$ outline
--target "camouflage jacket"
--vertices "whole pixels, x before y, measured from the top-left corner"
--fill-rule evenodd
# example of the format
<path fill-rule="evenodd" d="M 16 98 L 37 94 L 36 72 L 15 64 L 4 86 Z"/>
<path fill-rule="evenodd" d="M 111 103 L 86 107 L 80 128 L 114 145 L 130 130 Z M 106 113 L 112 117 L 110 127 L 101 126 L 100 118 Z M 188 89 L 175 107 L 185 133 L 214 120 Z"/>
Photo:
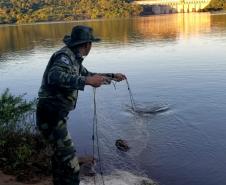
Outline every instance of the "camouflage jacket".
<path fill-rule="evenodd" d="M 38 94 L 39 100 L 45 101 L 49 104 L 51 104 L 55 107 L 60 110 L 69 111 L 75 108 L 77 100 L 78 94 L 78 90 L 84 90 L 85 84 L 85 77 L 94 75 L 98 73 L 89 72 L 82 64 L 83 59 L 79 53 L 75 53 L 71 51 L 68 47 L 64 47 L 53 54 L 49 61 L 43 76 L 42 83 Z M 105 73 L 100 75 L 111 77 L 115 75 L 111 73 Z"/>

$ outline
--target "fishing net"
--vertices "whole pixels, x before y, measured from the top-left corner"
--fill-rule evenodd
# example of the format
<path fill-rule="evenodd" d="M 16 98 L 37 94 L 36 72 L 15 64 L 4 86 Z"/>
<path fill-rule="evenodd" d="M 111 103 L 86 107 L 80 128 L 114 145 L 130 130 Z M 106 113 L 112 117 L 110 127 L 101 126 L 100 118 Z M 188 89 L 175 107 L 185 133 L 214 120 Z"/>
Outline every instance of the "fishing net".
<path fill-rule="evenodd" d="M 143 114 L 155 114 L 167 111 L 170 108 L 166 105 L 162 104 L 156 104 L 153 102 L 143 102 L 145 103 L 141 103 L 137 104 L 137 102 L 133 108 L 131 105 L 127 105 L 128 111 L 132 113 Z"/>
<path fill-rule="evenodd" d="M 158 104 L 151 102 L 135 103 L 133 96 L 128 80 L 126 80 L 127 85 L 130 97 L 130 99 L 131 105 L 128 105 L 128 110 L 133 113 L 144 114 L 154 114 L 167 111 L 169 109 L 168 105 L 163 104 L 159 104 L 158 102 Z"/>

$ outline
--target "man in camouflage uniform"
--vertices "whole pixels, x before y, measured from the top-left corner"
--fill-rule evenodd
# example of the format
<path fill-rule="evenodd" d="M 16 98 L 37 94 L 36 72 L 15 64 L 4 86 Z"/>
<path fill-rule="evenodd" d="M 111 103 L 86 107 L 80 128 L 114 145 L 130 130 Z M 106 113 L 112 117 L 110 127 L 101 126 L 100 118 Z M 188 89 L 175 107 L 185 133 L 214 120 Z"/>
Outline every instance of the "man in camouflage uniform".
<path fill-rule="evenodd" d="M 75 149 L 71 138 L 67 128 L 67 117 L 70 111 L 74 109 L 75 107 L 78 95 L 78 90 L 84 90 L 85 85 L 89 85 L 96 88 L 107 82 L 110 80 L 120 81 L 126 79 L 125 75 L 118 73 L 114 74 L 110 73 L 102 74 L 89 72 L 82 64 L 83 56 L 88 56 L 92 43 L 100 40 L 101 39 L 94 38 L 92 32 L 92 28 L 84 26 L 75 26 L 72 30 L 71 36 L 65 36 L 63 41 L 67 45 L 53 54 L 48 64 L 44 73 L 41 87 L 39 91 L 39 96 L 37 108 L 37 125 L 42 135 L 43 135 L 47 142 L 51 144 L 53 151 L 52 160 L 51 158 L 52 163 L 53 179 L 54 185 L 79 185 L 79 165 L 78 160 L 75 154 Z"/>

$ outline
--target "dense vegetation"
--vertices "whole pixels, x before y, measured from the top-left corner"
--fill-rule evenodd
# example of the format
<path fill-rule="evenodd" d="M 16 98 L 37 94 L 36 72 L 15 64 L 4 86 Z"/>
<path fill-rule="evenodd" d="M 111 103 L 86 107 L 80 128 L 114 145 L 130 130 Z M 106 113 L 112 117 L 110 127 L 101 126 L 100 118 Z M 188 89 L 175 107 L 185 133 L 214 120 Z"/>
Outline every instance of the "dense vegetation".
<path fill-rule="evenodd" d="M 129 3 L 131 0 L 25 0 L 21 1 L 15 0 L 0 0 L 0 23 L 29 23 L 33 22 L 56 21 L 65 21 L 70 20 L 89 19 L 102 18 L 123 17 L 127 17 L 132 16 L 139 15 L 142 10 L 140 6 Z"/>
<path fill-rule="evenodd" d="M 0 95 L 0 170 L 8 174 L 15 175 L 19 181 L 28 181 L 38 176 L 49 175 L 51 170 L 50 159 L 49 154 L 49 148 L 41 138 L 39 134 L 35 129 L 35 123 L 33 115 L 35 106 L 35 101 L 27 101 L 23 99 L 23 95 L 21 96 L 13 96 L 8 89 Z"/>
<path fill-rule="evenodd" d="M 16 180 L 30 184 L 38 182 L 44 178 L 50 176 L 52 172 L 51 159 L 52 151 L 50 146 L 44 139 L 40 134 L 36 128 L 35 119 L 36 100 L 28 101 L 24 99 L 24 95 L 15 96 L 10 93 L 8 88 L 0 95 L 0 170 L 7 174 L 16 176 Z M 83 176 L 89 176 L 93 174 L 89 167 L 93 160 L 93 156 L 79 156 L 80 174 Z"/>
<path fill-rule="evenodd" d="M 210 4 L 204 9 L 211 11 L 212 9 L 212 11 L 219 10 L 226 10 L 226 0 L 211 0 Z"/>

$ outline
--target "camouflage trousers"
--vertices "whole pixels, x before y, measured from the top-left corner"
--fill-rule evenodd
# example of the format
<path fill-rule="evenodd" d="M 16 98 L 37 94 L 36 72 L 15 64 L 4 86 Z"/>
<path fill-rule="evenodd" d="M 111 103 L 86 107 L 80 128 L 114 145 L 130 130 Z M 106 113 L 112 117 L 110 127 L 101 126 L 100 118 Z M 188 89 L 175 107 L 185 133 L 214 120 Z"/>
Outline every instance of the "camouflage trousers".
<path fill-rule="evenodd" d="M 46 100 L 39 100 L 37 107 L 36 117 L 37 121 L 37 126 L 39 130 L 43 136 L 45 138 L 46 142 L 50 144 L 53 151 L 53 154 L 51 159 L 52 165 L 53 181 L 54 185 L 79 185 L 80 180 L 79 179 L 79 165 L 78 160 L 75 154 L 75 148 L 67 128 L 67 118 L 68 112 L 60 110 L 56 110 L 54 106 Z"/>

